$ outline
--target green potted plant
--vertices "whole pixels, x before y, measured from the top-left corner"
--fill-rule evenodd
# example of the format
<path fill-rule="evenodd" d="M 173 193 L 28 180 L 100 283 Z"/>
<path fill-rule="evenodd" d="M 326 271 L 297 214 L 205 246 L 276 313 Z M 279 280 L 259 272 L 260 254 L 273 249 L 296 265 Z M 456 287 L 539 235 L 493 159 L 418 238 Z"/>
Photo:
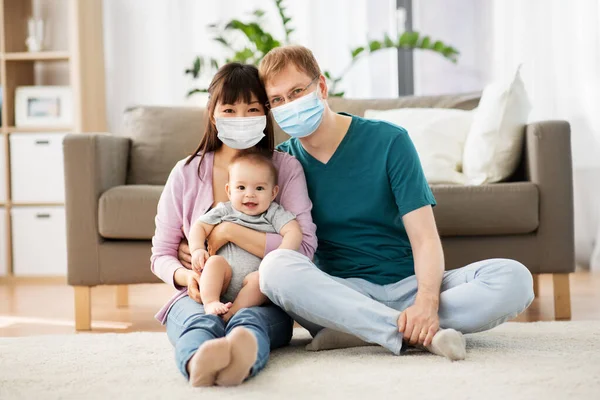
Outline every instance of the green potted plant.
<path fill-rule="evenodd" d="M 277 9 L 285 34 L 280 41 L 263 28 L 265 11 L 258 9 L 252 12 L 250 22 L 243 22 L 237 19 L 233 19 L 225 23 L 209 25 L 209 29 L 214 33 L 214 40 L 218 42 L 231 52 L 230 56 L 225 59 L 224 63 L 235 61 L 257 65 L 264 56 L 273 48 L 291 43 L 290 35 L 294 30 L 291 25 L 292 19 L 287 13 L 282 0 L 273 0 Z M 328 81 L 330 96 L 343 96 L 344 92 L 338 91 L 338 86 L 348 72 L 359 59 L 379 51 L 390 49 L 406 50 L 419 49 L 436 52 L 453 63 L 457 62 L 458 50 L 438 40 L 434 41 L 429 37 L 413 31 L 400 34 L 397 38 L 392 38 L 385 34 L 382 40 L 369 40 L 365 45 L 350 49 L 351 59 L 349 63 L 338 76 L 334 76 L 328 70 L 323 72 Z M 196 80 L 203 74 L 213 74 L 218 68 L 221 63 L 218 59 L 202 56 L 197 56 L 190 67 L 184 71 Z M 206 93 L 206 88 L 193 88 L 187 93 L 188 97 L 198 93 Z M 243 37 L 243 44 L 234 44 L 232 39 L 236 35 Z"/>

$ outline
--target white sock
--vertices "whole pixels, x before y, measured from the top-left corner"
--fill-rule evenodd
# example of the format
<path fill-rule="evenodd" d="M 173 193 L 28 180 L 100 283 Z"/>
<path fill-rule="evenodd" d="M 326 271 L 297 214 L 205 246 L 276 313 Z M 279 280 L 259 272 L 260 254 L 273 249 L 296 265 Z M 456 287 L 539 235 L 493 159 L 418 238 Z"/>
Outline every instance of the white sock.
<path fill-rule="evenodd" d="M 466 342 L 464 336 L 459 332 L 453 329 L 442 329 L 437 332 L 429 346 L 425 346 L 427 350 L 434 354 L 445 357 L 453 361 L 466 359 Z"/>

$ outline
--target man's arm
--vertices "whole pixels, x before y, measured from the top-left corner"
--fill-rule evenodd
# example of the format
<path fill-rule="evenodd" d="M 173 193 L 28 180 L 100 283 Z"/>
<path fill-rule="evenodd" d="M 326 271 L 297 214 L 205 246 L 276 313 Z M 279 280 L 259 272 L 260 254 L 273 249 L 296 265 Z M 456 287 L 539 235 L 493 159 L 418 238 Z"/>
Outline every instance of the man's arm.
<path fill-rule="evenodd" d="M 432 206 L 424 206 L 406 214 L 402 219 L 412 247 L 418 288 L 415 304 L 402 313 L 400 330 L 404 332 L 404 338 L 412 343 L 418 343 L 428 345 L 439 328 L 439 321 L 438 314 L 441 282 L 444 274 L 444 259 L 442 246 L 435 222 Z"/>

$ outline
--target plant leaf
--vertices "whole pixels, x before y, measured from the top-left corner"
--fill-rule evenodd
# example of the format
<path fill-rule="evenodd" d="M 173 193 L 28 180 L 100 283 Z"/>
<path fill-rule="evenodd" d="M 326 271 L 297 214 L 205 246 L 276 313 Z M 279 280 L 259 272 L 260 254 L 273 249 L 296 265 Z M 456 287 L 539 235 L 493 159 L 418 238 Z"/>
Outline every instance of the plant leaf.
<path fill-rule="evenodd" d="M 382 46 L 382 43 L 376 40 L 371 40 L 368 45 L 369 47 L 369 51 L 372 52 L 379 50 Z"/>
<path fill-rule="evenodd" d="M 361 53 L 365 50 L 365 48 L 361 46 L 356 48 L 351 51 L 352 58 L 355 58 Z"/>
<path fill-rule="evenodd" d="M 421 40 L 419 44 L 419 47 L 423 49 L 429 49 L 431 44 L 431 38 L 428 36 L 424 36 Z"/>
<path fill-rule="evenodd" d="M 193 94 L 200 93 L 206 93 L 209 91 L 206 89 L 198 89 L 196 88 L 189 91 L 188 92 L 186 96 L 187 97 L 189 97 L 193 95 Z"/>
<path fill-rule="evenodd" d="M 395 47 L 395 43 L 393 41 L 389 36 L 387 33 L 384 36 L 384 45 L 386 48 L 390 48 Z"/>
<path fill-rule="evenodd" d="M 256 9 L 258 10 L 254 10 L 253 15 L 259 18 L 261 18 L 265 15 L 265 11 L 264 10 Z"/>

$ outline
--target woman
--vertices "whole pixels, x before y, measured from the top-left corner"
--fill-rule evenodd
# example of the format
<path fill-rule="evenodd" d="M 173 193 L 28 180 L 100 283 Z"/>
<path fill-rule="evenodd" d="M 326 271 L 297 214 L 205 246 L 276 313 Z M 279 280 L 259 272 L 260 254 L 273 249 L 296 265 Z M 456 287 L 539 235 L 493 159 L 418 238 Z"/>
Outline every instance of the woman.
<path fill-rule="evenodd" d="M 275 200 L 287 210 L 295 214 L 304 234 L 300 252 L 312 259 L 316 246 L 315 228 L 310 213 L 312 205 L 308 197 L 305 178 L 300 163 L 292 156 L 274 151 L 274 138 L 272 121 L 266 112 L 267 95 L 260 82 L 257 67 L 236 63 L 231 63 L 220 68 L 210 84 L 205 133 L 196 151 L 188 158 L 177 163 L 168 179 L 158 205 L 151 260 L 152 272 L 179 291 L 155 316 L 166 326 L 169 339 L 174 346 L 177 366 L 193 386 L 236 385 L 259 372 L 267 362 L 270 349 L 288 345 L 292 334 L 292 319 L 274 305 L 242 309 L 226 323 L 218 316 L 205 314 L 199 295 L 199 277 L 178 260 L 178 246 L 188 236 L 190 227 L 196 219 L 221 202 L 228 201 L 225 190 L 229 162 L 241 150 L 254 147 L 269 154 L 278 170 L 278 179 L 281 190 Z M 280 246 L 281 238 L 278 234 L 266 234 L 231 223 L 222 223 L 215 227 L 208 239 L 210 253 L 214 254 L 224 243 L 231 242 L 260 258 Z M 262 132 L 252 129 L 261 115 L 266 117 L 266 125 Z"/>

